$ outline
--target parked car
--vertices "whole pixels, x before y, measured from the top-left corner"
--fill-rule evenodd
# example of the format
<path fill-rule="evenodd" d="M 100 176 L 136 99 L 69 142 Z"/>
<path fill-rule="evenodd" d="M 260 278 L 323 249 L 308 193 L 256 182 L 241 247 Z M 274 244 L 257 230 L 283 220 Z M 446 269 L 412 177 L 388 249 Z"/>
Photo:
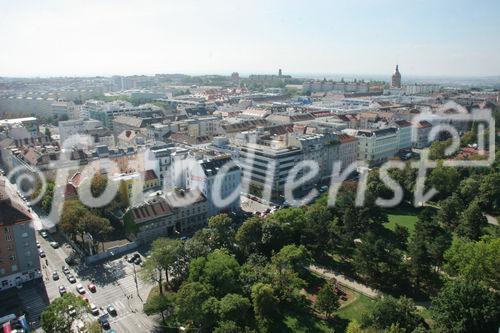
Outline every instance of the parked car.
<path fill-rule="evenodd" d="M 84 294 L 79 296 L 81 297 L 83 301 L 88 303 L 89 301 L 88 297 Z"/>
<path fill-rule="evenodd" d="M 84 294 L 86 293 L 85 289 L 82 284 L 77 284 L 76 289 L 79 294 Z"/>
<path fill-rule="evenodd" d="M 58 272 L 56 271 L 55 270 L 52 274 L 53 281 L 54 280 L 58 280 L 59 278 Z"/>
<path fill-rule="evenodd" d="M 99 320 L 103 329 L 107 330 L 110 329 L 110 324 L 107 318 L 103 318 Z"/>
<path fill-rule="evenodd" d="M 97 316 L 99 315 L 99 309 L 96 305 L 91 303 L 90 306 L 91 311 L 92 315 Z"/>
<path fill-rule="evenodd" d="M 58 242 L 53 241 L 53 242 L 48 243 L 55 249 L 59 247 L 60 246 Z"/>
<path fill-rule="evenodd" d="M 41 229 L 40 234 L 43 238 L 47 238 L 48 236 L 48 235 L 47 231 L 43 230 L 42 231 Z"/>
<path fill-rule="evenodd" d="M 135 258 L 133 262 L 135 263 L 133 264 L 140 265 L 142 261 L 140 257 L 136 258 Z"/>
<path fill-rule="evenodd" d="M 39 247 L 40 249 L 41 245 L 39 242 L 40 241 L 36 241 L 36 245 L 38 249 Z"/>
<path fill-rule="evenodd" d="M 65 286 L 59 286 L 59 293 L 61 296 L 66 293 L 66 289 Z"/>
<path fill-rule="evenodd" d="M 62 270 L 65 275 L 69 275 L 70 273 L 69 269 L 65 266 L 62 266 Z"/>
<path fill-rule="evenodd" d="M 107 306 L 107 312 L 112 315 L 115 316 L 117 315 L 117 312 L 113 305 L 111 305 L 111 304 Z"/>
<path fill-rule="evenodd" d="M 75 306 L 69 305 L 68 308 L 68 313 L 70 316 L 74 316 L 76 315 L 76 311 L 74 307 Z"/>
<path fill-rule="evenodd" d="M 73 284 L 76 283 L 76 278 L 72 275 L 71 274 L 67 276 L 68 281 Z"/>
<path fill-rule="evenodd" d="M 96 291 L 96 285 L 92 283 L 91 283 L 87 286 L 90 292 L 91 291 L 93 293 L 97 292 Z"/>
<path fill-rule="evenodd" d="M 39 249 L 39 255 L 41 258 L 45 258 L 46 257 L 45 252 L 41 249 Z"/>

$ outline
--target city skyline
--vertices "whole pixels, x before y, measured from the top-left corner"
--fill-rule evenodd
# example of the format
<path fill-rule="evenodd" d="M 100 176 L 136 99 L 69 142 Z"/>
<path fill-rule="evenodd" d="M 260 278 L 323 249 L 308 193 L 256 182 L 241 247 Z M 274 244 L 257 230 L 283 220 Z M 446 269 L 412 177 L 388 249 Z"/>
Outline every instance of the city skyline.
<path fill-rule="evenodd" d="M 236 3 L 187 1 L 182 3 L 151 2 L 147 4 L 129 1 L 124 2 L 108 1 L 71 2 L 51 1 L 41 4 L 31 1 L 11 3 L 0 1 L 0 9 L 4 13 L 0 28 L 0 45 L 4 45 L 0 60 L 0 77 L 121 75 L 165 73 L 208 74 L 253 73 L 274 73 L 281 67 L 286 74 L 337 75 L 344 73 L 354 76 L 383 76 L 389 78 L 396 64 L 400 65 L 403 76 L 479 77 L 500 75 L 500 47 L 493 42 L 500 32 L 500 28 L 495 23 L 495 14 L 500 10 L 500 4 L 491 0 L 475 3 L 443 1 L 439 3 L 424 1 L 406 3 L 388 1 L 356 1 L 351 3 L 319 1 L 313 3 L 276 1 L 272 3 Z"/>

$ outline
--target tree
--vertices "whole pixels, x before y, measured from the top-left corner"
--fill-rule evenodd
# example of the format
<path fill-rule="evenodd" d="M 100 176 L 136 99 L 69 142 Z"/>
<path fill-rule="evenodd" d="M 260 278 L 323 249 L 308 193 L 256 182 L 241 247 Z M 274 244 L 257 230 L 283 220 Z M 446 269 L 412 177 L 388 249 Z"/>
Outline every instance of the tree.
<path fill-rule="evenodd" d="M 442 227 L 451 232 L 454 231 L 460 222 L 460 215 L 464 208 L 465 202 L 460 198 L 464 195 L 458 195 L 454 192 L 452 195 L 439 202 L 440 210 L 438 211 L 436 216 L 437 220 Z"/>
<path fill-rule="evenodd" d="M 302 243 L 316 256 L 323 256 L 329 242 L 329 234 L 325 231 L 327 231 L 332 220 L 332 215 L 328 208 L 316 203 L 309 206 L 307 206 L 304 218 L 305 225 L 302 234 Z"/>
<path fill-rule="evenodd" d="M 334 286 L 330 283 L 325 283 L 319 291 L 317 297 L 315 304 L 316 309 L 320 312 L 324 313 L 327 318 L 331 318 L 335 311 L 337 311 L 340 305 L 339 302 L 339 298 L 337 294 Z"/>
<path fill-rule="evenodd" d="M 427 250 L 427 247 L 425 241 L 422 237 L 414 236 L 410 242 L 409 251 L 410 258 L 409 265 L 409 270 L 411 275 L 415 280 L 415 285 L 418 290 L 422 281 L 430 281 L 433 274 L 432 271 L 431 258 Z"/>
<path fill-rule="evenodd" d="M 203 283 L 197 282 L 189 282 L 182 285 L 177 294 L 176 301 L 176 314 L 180 322 L 192 322 L 195 326 L 199 327 L 203 326 L 205 319 L 205 315 L 206 313 L 203 307 L 204 303 L 210 298 L 211 294 L 208 288 Z"/>
<path fill-rule="evenodd" d="M 431 145 L 429 149 L 429 158 L 432 160 L 438 160 L 443 159 L 446 157 L 445 153 L 445 149 L 451 145 L 451 139 L 444 141 L 434 141 Z"/>
<path fill-rule="evenodd" d="M 269 267 L 267 258 L 261 255 L 257 254 L 253 254 L 248 257 L 246 262 L 241 266 L 239 279 L 241 283 L 243 292 L 247 295 L 251 295 L 251 289 L 253 285 L 259 282 L 266 283 L 272 283 L 271 273 Z"/>
<path fill-rule="evenodd" d="M 479 199 L 482 207 L 488 211 L 496 212 L 500 211 L 500 186 L 497 184 L 500 184 L 500 173 L 492 173 L 483 177 L 480 185 L 479 192 L 475 192 L 479 195 Z"/>
<path fill-rule="evenodd" d="M 209 252 L 213 249 L 211 238 L 212 234 L 207 228 L 202 228 L 204 229 L 199 230 L 190 238 L 184 243 L 184 249 L 187 256 L 190 259 L 207 256 Z"/>
<path fill-rule="evenodd" d="M 247 321 L 249 316 L 249 311 L 252 307 L 251 303 L 249 299 L 241 295 L 237 294 L 227 294 L 219 301 L 218 305 L 218 309 L 220 320 L 225 321 L 233 321 L 243 326 Z"/>
<path fill-rule="evenodd" d="M 346 328 L 346 329 L 345 333 L 364 333 L 365 331 L 359 322 L 355 320 L 351 320 L 353 321 L 350 321 Z"/>
<path fill-rule="evenodd" d="M 39 182 L 36 183 L 35 189 L 31 197 L 34 199 L 39 197 L 42 194 L 42 195 L 40 199 L 36 204 L 44 213 L 48 214 L 50 211 L 52 207 L 53 196 L 54 194 L 55 185 L 54 181 L 50 180 L 48 180 L 46 184 L 47 184 L 46 188 L 44 193 L 40 193 L 42 189 L 42 184 Z"/>
<path fill-rule="evenodd" d="M 236 233 L 235 239 L 238 246 L 245 255 L 248 256 L 253 253 L 260 252 L 262 247 L 262 221 L 260 217 L 255 216 L 246 220 L 238 229 Z"/>
<path fill-rule="evenodd" d="M 279 316 L 278 307 L 279 301 L 274 295 L 272 286 L 268 284 L 258 283 L 252 287 L 252 293 L 251 295 L 254 312 L 257 322 L 261 332 L 267 332 L 269 329 L 274 319 L 275 319 Z"/>
<path fill-rule="evenodd" d="M 189 281 L 200 282 L 212 287 L 216 296 L 221 297 L 229 293 L 240 291 L 239 276 L 240 267 L 236 259 L 227 252 L 227 250 L 217 249 L 210 253 L 206 259 L 201 257 L 191 261 L 189 271 Z"/>
<path fill-rule="evenodd" d="M 398 299 L 388 295 L 376 300 L 369 312 L 363 319 L 363 324 L 366 326 L 370 326 L 375 328 L 384 330 L 389 328 L 393 325 L 396 325 L 405 332 L 411 332 L 418 327 L 425 324 L 423 318 L 418 314 L 416 306 L 412 300 L 403 296 Z"/>
<path fill-rule="evenodd" d="M 408 228 L 399 224 L 396 224 L 394 231 L 394 236 L 399 248 L 406 251 L 409 234 L 409 232 Z"/>
<path fill-rule="evenodd" d="M 458 279 L 451 281 L 444 286 L 436 297 L 432 300 L 431 313 L 436 324 L 442 331 L 455 333 L 484 332 L 496 332 L 500 318 L 500 297 L 496 293 L 481 285 L 478 282 Z"/>
<path fill-rule="evenodd" d="M 159 238 L 152 242 L 151 251 L 151 257 L 154 258 L 154 262 L 158 264 L 159 268 L 164 271 L 167 285 L 173 290 L 175 286 L 170 277 L 170 275 L 173 271 L 177 271 L 175 275 L 178 281 L 177 283 L 180 284 L 187 274 L 187 262 L 184 262 L 184 250 L 182 242 L 180 240 L 165 238 Z"/>
<path fill-rule="evenodd" d="M 220 214 L 210 218 L 208 222 L 208 227 L 212 232 L 212 240 L 215 245 L 215 248 L 220 248 L 224 247 L 228 249 L 232 249 L 234 242 L 234 232 L 232 219 L 226 214 Z"/>
<path fill-rule="evenodd" d="M 311 264 L 312 260 L 311 255 L 307 249 L 302 245 L 298 246 L 293 244 L 284 246 L 273 258 L 274 261 L 282 261 L 286 265 L 292 270 L 297 273 L 301 276 L 304 276 L 307 271 L 308 266 Z"/>
<path fill-rule="evenodd" d="M 233 321 L 221 321 L 223 322 L 219 322 L 217 327 L 213 330 L 213 333 L 238 333 L 242 332 L 242 328 L 239 326 Z"/>
<path fill-rule="evenodd" d="M 436 218 L 435 211 L 431 208 L 425 208 L 419 215 L 415 227 L 415 231 L 411 241 L 413 243 L 425 244 L 426 249 L 430 259 L 430 264 L 434 266 L 439 266 L 443 261 L 443 255 L 444 253 L 451 243 L 451 235 L 439 225 Z"/>
<path fill-rule="evenodd" d="M 286 233 L 289 235 L 291 242 L 300 242 L 300 240 L 304 226 L 304 209 L 297 207 L 289 208 L 280 209 L 267 218 L 272 220 L 278 223 L 282 226 L 284 230 L 287 229 Z"/>
<path fill-rule="evenodd" d="M 169 314 L 173 313 L 175 305 L 175 294 L 171 293 L 167 293 L 163 294 L 154 294 L 149 297 L 144 305 L 144 314 L 151 315 L 155 314 L 160 313 L 162 318 L 162 321 L 165 322 L 165 313 Z"/>
<path fill-rule="evenodd" d="M 480 189 L 481 182 L 476 178 L 478 177 L 471 176 L 461 181 L 461 182 L 457 190 L 458 194 L 459 194 L 461 199 L 467 204 L 471 202 L 476 198 L 478 194 L 481 194 Z"/>
<path fill-rule="evenodd" d="M 379 237 L 370 231 L 365 234 L 361 239 L 361 243 L 357 245 L 353 259 L 355 268 L 357 273 L 365 278 L 369 281 L 386 288 L 393 288 L 401 284 L 402 277 L 404 276 L 401 251 L 397 249 L 394 245 L 383 237 Z"/>
<path fill-rule="evenodd" d="M 279 251 L 285 244 L 290 243 L 290 234 L 289 229 L 287 224 L 279 223 L 281 222 L 269 218 L 265 218 L 262 223 L 262 253 L 269 257 L 273 252 Z"/>
<path fill-rule="evenodd" d="M 97 321 L 90 321 L 92 322 L 87 322 L 85 325 L 86 332 L 91 333 L 102 333 L 103 330 L 101 324 Z"/>
<path fill-rule="evenodd" d="M 459 238 L 454 239 L 451 246 L 444 254 L 445 262 L 445 270 L 452 276 L 461 277 L 467 280 L 481 282 L 493 289 L 500 290 L 500 238 L 487 237 L 475 242 L 468 242 Z"/>
<path fill-rule="evenodd" d="M 461 216 L 461 222 L 456 229 L 457 234 L 470 240 L 478 240 L 481 236 L 483 232 L 483 228 L 487 225 L 487 220 L 482 211 L 477 201 L 474 201 L 464 210 Z"/>
<path fill-rule="evenodd" d="M 100 175 L 96 175 L 92 178 L 90 187 L 93 197 L 99 197 L 105 190 L 108 182 L 108 178 L 106 176 Z"/>
<path fill-rule="evenodd" d="M 61 297 L 57 298 L 45 308 L 41 315 L 41 326 L 46 333 L 52 333 L 69 332 L 74 321 L 82 318 L 83 314 L 88 310 L 88 305 L 79 297 L 71 293 L 66 293 Z M 70 310 L 72 308 L 76 311 L 70 315 Z"/>
<path fill-rule="evenodd" d="M 44 134 L 46 136 L 50 139 L 51 139 L 51 133 L 49 127 L 45 127 Z"/>
<path fill-rule="evenodd" d="M 428 185 L 433 187 L 439 192 L 437 195 L 438 198 L 444 198 L 452 194 L 457 188 L 459 184 L 460 180 L 460 176 L 456 168 L 450 167 L 445 167 L 439 162 L 438 166 L 431 171 L 427 180 Z"/>

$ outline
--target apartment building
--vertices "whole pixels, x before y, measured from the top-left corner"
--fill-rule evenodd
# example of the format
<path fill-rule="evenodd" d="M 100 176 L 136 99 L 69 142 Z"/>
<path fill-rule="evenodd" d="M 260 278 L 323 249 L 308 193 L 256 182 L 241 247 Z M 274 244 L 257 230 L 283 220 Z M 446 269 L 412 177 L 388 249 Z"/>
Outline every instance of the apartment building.
<path fill-rule="evenodd" d="M 99 120 L 86 120 L 78 119 L 76 120 L 60 121 L 58 125 L 59 130 L 60 142 L 63 143 L 67 139 L 73 135 L 80 134 L 85 134 L 89 131 L 103 126 Z"/>
<path fill-rule="evenodd" d="M 348 134 L 353 134 L 358 140 L 358 159 L 366 161 L 371 167 L 382 163 L 391 157 L 395 156 L 399 150 L 399 132 L 398 128 L 391 127 L 389 128 L 369 130 L 343 130 Z"/>
<path fill-rule="evenodd" d="M 207 199 L 208 203 L 208 216 L 213 216 L 223 212 L 238 211 L 240 208 L 240 190 L 238 189 L 241 183 L 241 169 L 236 165 L 223 167 L 228 163 L 233 161 L 230 155 L 224 154 L 207 160 L 205 159 L 198 161 L 200 168 L 194 168 L 187 171 L 186 180 L 186 188 L 196 189 L 202 192 Z M 215 183 L 215 179 L 218 175 L 221 182 L 220 195 L 223 200 L 234 192 L 238 192 L 238 195 L 232 202 L 220 208 L 215 201 L 212 193 Z M 224 167 L 226 171 L 223 175 L 219 175 L 219 172 Z"/>
<path fill-rule="evenodd" d="M 239 153 L 238 163 L 242 170 L 242 182 L 249 185 L 249 191 L 254 194 L 260 196 L 264 190 L 270 191 L 272 200 L 279 200 L 283 198 L 284 194 L 284 188 L 289 171 L 299 162 L 303 160 L 303 154 L 299 147 L 290 146 L 284 137 L 267 140 L 261 140 L 257 143 L 250 143 L 248 142 L 238 145 Z M 269 182 L 265 181 L 269 178 Z"/>
<path fill-rule="evenodd" d="M 18 196 L 15 190 L 5 178 L 1 176 L 0 181 L 0 290 L 10 289 L 9 288 L 22 286 L 23 283 L 41 277 L 39 257 L 36 244 L 35 233 L 30 212 L 26 208 Z"/>
<path fill-rule="evenodd" d="M 180 233 L 198 229 L 206 225 L 208 216 L 207 213 L 207 200 L 201 192 L 197 191 L 186 191 L 182 190 L 175 193 L 170 193 L 156 196 L 139 204 L 129 208 L 124 216 L 124 224 L 131 229 L 135 229 L 135 235 L 138 241 L 144 243 L 152 241 L 158 237 L 167 236 L 174 236 Z M 197 199 L 189 205 L 179 205 L 176 196 L 182 197 L 188 195 L 192 195 Z"/>

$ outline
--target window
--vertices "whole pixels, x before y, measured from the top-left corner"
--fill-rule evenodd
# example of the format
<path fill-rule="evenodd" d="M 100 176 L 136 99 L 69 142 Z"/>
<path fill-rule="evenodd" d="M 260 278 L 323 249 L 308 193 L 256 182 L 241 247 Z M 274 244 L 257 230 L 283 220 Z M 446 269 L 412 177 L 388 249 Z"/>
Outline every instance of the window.
<path fill-rule="evenodd" d="M 11 261 L 15 261 L 16 259 L 15 255 L 11 255 L 10 258 Z"/>
<path fill-rule="evenodd" d="M 24 238 L 27 238 L 28 237 L 28 233 L 26 232 L 22 234 L 23 239 Z"/>
<path fill-rule="evenodd" d="M 5 238 L 6 241 L 12 241 L 13 240 L 13 236 L 11 235 L 6 235 Z"/>
<path fill-rule="evenodd" d="M 18 270 L 18 268 L 16 264 L 15 264 L 11 266 L 11 271 L 14 272 Z"/>

